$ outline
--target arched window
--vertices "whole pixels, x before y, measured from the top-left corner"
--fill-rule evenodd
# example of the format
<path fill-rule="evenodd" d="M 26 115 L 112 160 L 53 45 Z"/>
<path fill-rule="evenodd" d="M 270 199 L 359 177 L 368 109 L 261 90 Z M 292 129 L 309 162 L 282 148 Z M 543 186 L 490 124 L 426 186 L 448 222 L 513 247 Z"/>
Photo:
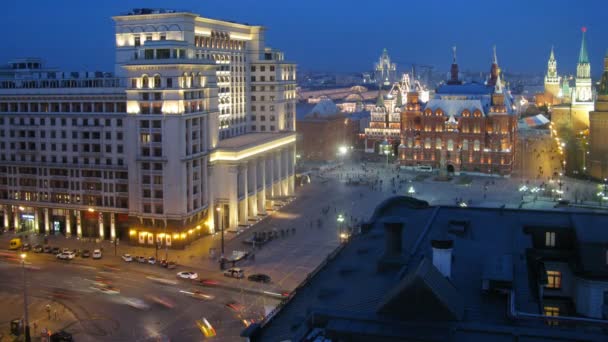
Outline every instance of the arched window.
<path fill-rule="evenodd" d="M 154 76 L 154 83 L 153 87 L 156 88 L 160 88 L 161 86 L 161 79 L 160 74 L 159 76 L 158 74 Z"/>
<path fill-rule="evenodd" d="M 479 140 L 475 140 L 474 143 L 474 151 L 479 151 L 480 149 L 480 142 Z"/>
<path fill-rule="evenodd" d="M 466 139 L 465 138 L 462 142 L 462 149 L 464 150 L 468 150 L 468 140 Z"/>
<path fill-rule="evenodd" d="M 425 140 L 425 146 L 424 144 L 425 149 L 430 149 L 431 147 L 431 138 L 428 138 L 428 136 Z"/>
<path fill-rule="evenodd" d="M 442 142 L 441 138 L 437 138 L 436 141 L 436 149 L 441 149 L 442 147 Z"/>
<path fill-rule="evenodd" d="M 447 150 L 449 151 L 453 151 L 454 149 L 454 144 L 452 139 L 449 139 L 447 142 Z"/>
<path fill-rule="evenodd" d="M 149 86 L 149 79 L 147 75 L 143 75 L 142 78 L 142 88 L 148 88 Z"/>
<path fill-rule="evenodd" d="M 407 141 L 407 145 L 410 149 L 412 147 L 413 143 L 412 138 L 408 138 Z"/>

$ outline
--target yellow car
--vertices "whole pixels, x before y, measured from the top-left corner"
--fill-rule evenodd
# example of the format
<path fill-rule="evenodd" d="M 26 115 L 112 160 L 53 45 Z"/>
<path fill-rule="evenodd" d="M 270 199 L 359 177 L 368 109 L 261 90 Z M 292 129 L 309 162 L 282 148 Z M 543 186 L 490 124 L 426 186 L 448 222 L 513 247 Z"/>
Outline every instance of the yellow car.
<path fill-rule="evenodd" d="M 203 318 L 195 321 L 197 326 L 206 338 L 207 337 L 212 337 L 216 336 L 216 331 L 206 319 L 207 318 Z"/>

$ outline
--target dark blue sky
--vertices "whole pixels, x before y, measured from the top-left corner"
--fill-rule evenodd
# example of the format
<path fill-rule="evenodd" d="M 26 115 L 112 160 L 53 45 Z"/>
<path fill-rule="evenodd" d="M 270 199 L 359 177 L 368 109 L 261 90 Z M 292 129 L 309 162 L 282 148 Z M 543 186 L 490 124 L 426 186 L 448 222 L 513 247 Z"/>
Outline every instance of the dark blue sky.
<path fill-rule="evenodd" d="M 580 26 L 588 26 L 588 45 L 593 75 L 599 75 L 602 68 L 602 59 L 608 46 L 608 1 L 604 0 L 449 0 L 392 1 L 388 0 L 235 0 L 229 1 L 188 0 L 5 0 L 1 16 L 0 29 L 4 33 L 0 58 L 4 61 L 17 57 L 42 56 L 50 65 L 69 70 L 113 70 L 113 24 L 110 17 L 136 7 L 156 7 L 186 9 L 205 16 L 267 26 L 267 43 L 286 52 L 287 58 L 297 62 L 303 70 L 364 71 L 370 69 L 385 46 L 395 62 L 436 65 L 438 71 L 448 71 L 451 60 L 451 46 L 457 45 L 461 70 L 489 70 L 492 44 L 497 44 L 499 63 L 503 70 L 529 72 L 544 71 L 551 45 L 555 46 L 559 72 L 574 73 L 581 40 Z"/>

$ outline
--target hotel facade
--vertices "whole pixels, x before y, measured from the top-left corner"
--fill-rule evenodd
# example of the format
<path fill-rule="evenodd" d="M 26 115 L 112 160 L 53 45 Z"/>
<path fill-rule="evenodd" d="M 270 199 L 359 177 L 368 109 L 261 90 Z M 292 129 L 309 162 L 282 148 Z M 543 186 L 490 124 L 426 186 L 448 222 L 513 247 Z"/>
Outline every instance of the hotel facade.
<path fill-rule="evenodd" d="M 182 247 L 201 235 L 248 224 L 280 200 L 294 194 L 296 65 L 284 60 L 283 53 L 266 47 L 263 27 L 204 18 L 192 13 L 167 10 L 137 9 L 115 18 L 116 64 L 114 73 L 90 72 L 62 72 L 45 66 L 40 59 L 30 58 L 11 61 L 0 72 L 0 225 L 6 230 L 128 241 L 140 245 Z"/>

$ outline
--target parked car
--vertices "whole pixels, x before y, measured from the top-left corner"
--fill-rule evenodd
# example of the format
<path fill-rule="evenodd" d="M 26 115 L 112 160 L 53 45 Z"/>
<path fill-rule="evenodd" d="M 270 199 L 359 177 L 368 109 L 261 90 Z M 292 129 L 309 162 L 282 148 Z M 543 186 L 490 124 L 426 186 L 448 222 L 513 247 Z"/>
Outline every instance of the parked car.
<path fill-rule="evenodd" d="M 36 253 L 42 253 L 43 251 L 43 246 L 39 244 L 38 244 L 34 246 L 33 251 Z"/>
<path fill-rule="evenodd" d="M 143 256 L 139 256 L 136 258 L 139 263 L 146 263 L 147 261 L 145 257 Z"/>
<path fill-rule="evenodd" d="M 155 257 L 151 256 L 152 257 L 149 257 L 147 261 L 148 263 L 154 265 L 152 264 L 156 264 L 156 260 Z"/>
<path fill-rule="evenodd" d="M 68 248 L 64 248 L 60 251 L 63 253 L 70 252 L 70 249 Z"/>
<path fill-rule="evenodd" d="M 88 249 L 84 249 L 81 254 L 82 259 L 83 258 L 87 258 L 90 257 L 90 251 Z"/>
<path fill-rule="evenodd" d="M 250 281 L 265 283 L 270 283 L 271 281 L 271 277 L 265 274 L 251 274 L 253 275 L 249 275 L 247 279 Z"/>
<path fill-rule="evenodd" d="M 224 276 L 233 278 L 240 279 L 244 277 L 244 272 L 242 269 L 238 268 L 230 268 L 224 272 Z"/>
<path fill-rule="evenodd" d="M 46 245 L 43 248 L 43 252 L 46 253 L 52 253 L 52 248 L 50 246 Z"/>
<path fill-rule="evenodd" d="M 30 251 L 31 249 L 31 245 L 28 243 L 24 243 L 21 248 L 22 251 Z"/>
<path fill-rule="evenodd" d="M 57 254 L 56 258 L 63 260 L 70 260 L 74 259 L 75 255 L 75 253 L 71 251 L 66 251 L 68 252 L 64 252 Z"/>
<path fill-rule="evenodd" d="M 73 249 L 73 251 L 75 255 L 76 256 L 80 256 L 81 254 L 81 250 L 79 249 Z"/>
<path fill-rule="evenodd" d="M 131 262 L 133 259 L 131 255 L 129 254 L 124 254 L 120 257 L 124 260 L 123 261 L 127 262 Z"/>
<path fill-rule="evenodd" d="M 171 261 L 168 262 L 166 267 L 169 269 L 174 269 L 178 266 L 177 265 L 175 262 Z"/>
<path fill-rule="evenodd" d="M 51 253 L 56 255 L 57 254 L 61 253 L 61 251 L 59 247 L 54 247 L 53 246 L 52 251 Z"/>
<path fill-rule="evenodd" d="M 159 266 L 164 267 L 166 268 L 168 264 L 167 260 L 165 259 L 161 259 L 158 263 Z"/>
<path fill-rule="evenodd" d="M 177 275 L 178 278 L 187 279 L 194 279 L 198 278 L 198 274 L 194 272 L 184 271 L 180 272 L 178 272 Z"/>
<path fill-rule="evenodd" d="M 102 257 L 102 253 L 100 249 L 95 249 L 93 252 L 92 258 L 95 259 L 101 259 Z"/>

